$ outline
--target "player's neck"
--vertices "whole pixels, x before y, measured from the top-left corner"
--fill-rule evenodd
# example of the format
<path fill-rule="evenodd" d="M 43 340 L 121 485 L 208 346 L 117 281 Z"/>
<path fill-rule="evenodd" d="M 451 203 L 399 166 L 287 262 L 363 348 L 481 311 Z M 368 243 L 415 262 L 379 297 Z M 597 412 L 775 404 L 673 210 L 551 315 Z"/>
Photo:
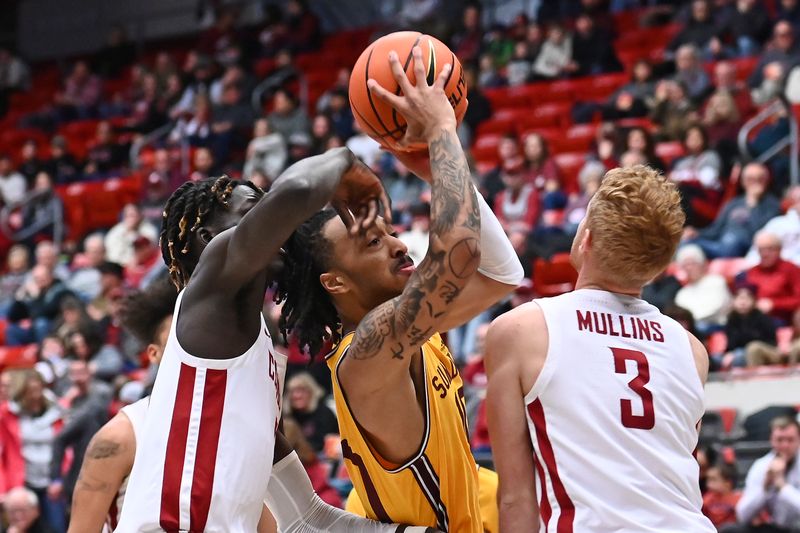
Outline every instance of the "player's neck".
<path fill-rule="evenodd" d="M 584 289 L 592 289 L 605 291 L 640 298 L 642 289 L 639 287 L 625 287 L 603 277 L 594 275 L 582 269 L 579 273 L 578 279 L 576 283 L 575 290 Z"/>

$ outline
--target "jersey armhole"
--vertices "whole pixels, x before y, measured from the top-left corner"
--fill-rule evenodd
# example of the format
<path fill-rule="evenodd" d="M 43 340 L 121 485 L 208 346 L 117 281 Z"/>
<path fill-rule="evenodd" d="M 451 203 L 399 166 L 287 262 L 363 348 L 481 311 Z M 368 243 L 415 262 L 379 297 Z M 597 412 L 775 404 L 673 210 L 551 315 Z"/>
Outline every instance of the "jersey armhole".
<path fill-rule="evenodd" d="M 559 338 L 553 334 L 549 325 L 546 307 L 542 305 L 538 299 L 531 302 L 535 304 L 540 308 L 544 317 L 545 327 L 548 334 L 548 345 L 544 363 L 533 385 L 524 398 L 526 405 L 531 403 L 537 398 L 542 395 L 553 375 L 557 364 L 557 358 L 555 355 L 559 353 L 560 347 L 559 342 Z"/>

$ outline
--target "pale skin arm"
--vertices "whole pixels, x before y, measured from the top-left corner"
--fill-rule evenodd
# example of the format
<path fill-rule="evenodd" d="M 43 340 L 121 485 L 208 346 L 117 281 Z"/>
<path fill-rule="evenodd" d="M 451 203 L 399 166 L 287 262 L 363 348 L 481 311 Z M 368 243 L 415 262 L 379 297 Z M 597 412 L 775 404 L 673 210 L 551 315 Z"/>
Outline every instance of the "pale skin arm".
<path fill-rule="evenodd" d="M 134 431 L 130 421 L 124 413 L 119 413 L 96 433 L 92 439 L 86 452 L 73 495 L 71 518 L 68 533 L 101 533 L 111 505 L 116 496 L 123 481 L 130 473 L 134 462 L 136 443 Z"/>
<path fill-rule="evenodd" d="M 528 429 L 524 397 L 535 383 L 546 357 L 548 339 L 546 325 L 540 308 L 535 303 L 528 303 L 515 309 L 495 320 L 487 332 L 485 362 L 488 379 L 488 386 L 486 400 L 487 416 L 495 467 L 499 477 L 498 497 L 500 533 L 526 533 L 539 529 L 532 526 L 540 521 L 536 491 L 536 483 L 531 440 Z"/>
<path fill-rule="evenodd" d="M 275 520 L 273 516 L 270 512 L 266 505 L 262 508 L 262 512 L 257 528 L 257 533 L 277 533 L 277 525 Z"/>

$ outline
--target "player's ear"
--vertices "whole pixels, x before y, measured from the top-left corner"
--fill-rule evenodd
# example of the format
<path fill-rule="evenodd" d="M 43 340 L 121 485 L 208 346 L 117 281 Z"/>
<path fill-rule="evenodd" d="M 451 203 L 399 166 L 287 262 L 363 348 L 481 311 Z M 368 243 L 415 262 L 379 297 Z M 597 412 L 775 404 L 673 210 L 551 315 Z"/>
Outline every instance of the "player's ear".
<path fill-rule="evenodd" d="M 580 247 L 583 252 L 587 251 L 591 248 L 592 244 L 592 238 L 591 229 L 585 228 L 582 238 L 581 237 Z"/>
<path fill-rule="evenodd" d="M 197 233 L 198 238 L 202 243 L 207 245 L 213 237 L 210 231 L 206 227 L 202 227 L 197 230 L 196 235 Z"/>
<path fill-rule="evenodd" d="M 162 353 L 158 346 L 155 344 L 151 343 L 147 345 L 146 350 L 147 357 L 151 365 L 152 364 L 158 364 L 160 361 Z"/>
<path fill-rule="evenodd" d="M 331 272 L 327 272 L 320 275 L 320 282 L 326 291 L 332 294 L 343 294 L 349 291 L 349 289 L 342 276 Z"/>

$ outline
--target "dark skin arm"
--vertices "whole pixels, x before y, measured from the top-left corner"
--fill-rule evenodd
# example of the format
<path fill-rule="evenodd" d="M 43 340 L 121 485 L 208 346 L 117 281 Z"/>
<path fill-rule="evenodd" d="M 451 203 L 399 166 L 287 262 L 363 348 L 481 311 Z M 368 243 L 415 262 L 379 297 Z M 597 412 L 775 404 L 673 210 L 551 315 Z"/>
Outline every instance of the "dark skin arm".
<path fill-rule="evenodd" d="M 389 206 L 379 180 L 346 149 L 336 149 L 301 161 L 288 168 L 276 181 L 273 187 L 237 222 L 235 217 L 221 227 L 216 235 L 203 227 L 197 237 L 208 244 L 201 254 L 183 297 L 184 304 L 178 317 L 177 334 L 182 346 L 195 356 L 211 359 L 234 358 L 248 349 L 257 337 L 260 327 L 260 313 L 267 284 L 269 267 L 278 257 L 280 247 L 301 223 L 330 202 L 353 233 L 371 226 L 377 216 L 379 201 Z M 220 335 L 220 317 L 225 317 L 226 334 Z"/>

